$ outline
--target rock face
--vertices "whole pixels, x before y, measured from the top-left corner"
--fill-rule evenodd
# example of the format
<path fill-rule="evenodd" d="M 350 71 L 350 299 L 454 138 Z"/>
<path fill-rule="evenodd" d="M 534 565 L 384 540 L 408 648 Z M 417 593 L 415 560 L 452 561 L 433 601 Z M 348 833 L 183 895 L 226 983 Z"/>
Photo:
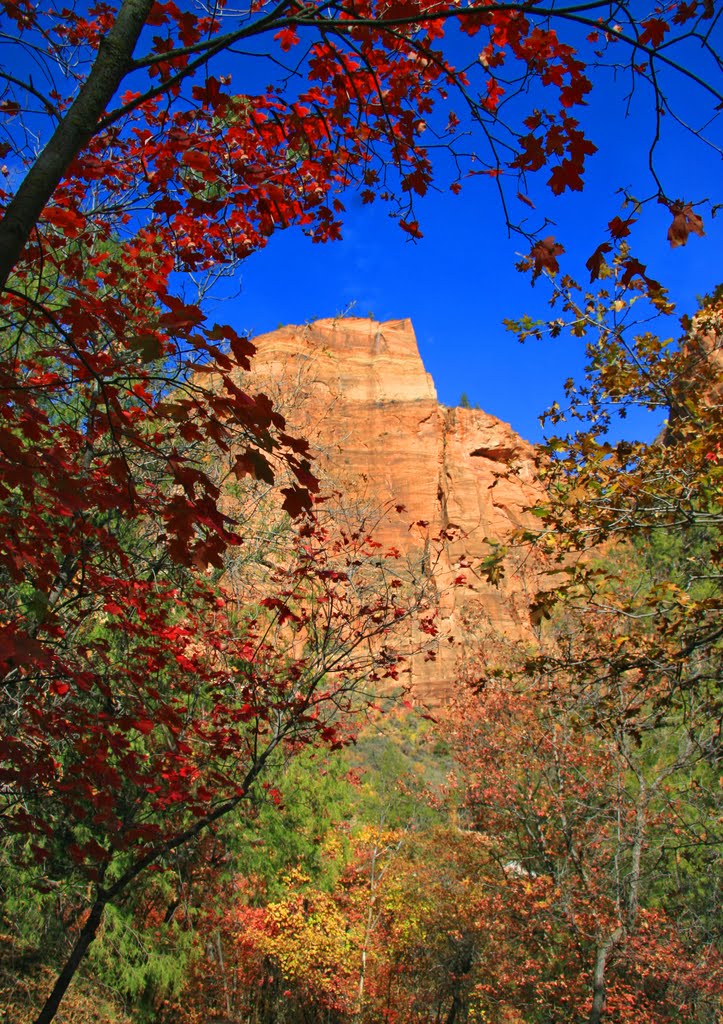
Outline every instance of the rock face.
<path fill-rule="evenodd" d="M 527 551 L 512 559 L 497 587 L 491 584 L 479 568 L 496 544 L 506 545 L 519 528 L 534 522 L 528 510 L 542 498 L 533 448 L 504 423 L 483 412 L 464 408 L 448 409 L 438 404 L 433 381 L 423 366 L 410 320 L 379 322 L 362 319 L 328 319 L 303 327 L 286 327 L 255 339 L 254 379 L 272 394 L 293 429 L 311 441 L 326 489 L 335 488 L 376 517 L 375 537 L 412 558 L 416 556 L 435 584 L 442 636 L 436 660 L 412 659 L 413 694 L 435 704 L 453 691 L 458 645 L 445 640 L 448 635 L 460 637 L 463 616 L 471 611 L 494 632 L 513 638 L 532 637 L 529 615 L 530 598 L 536 591 L 539 565 Z"/>

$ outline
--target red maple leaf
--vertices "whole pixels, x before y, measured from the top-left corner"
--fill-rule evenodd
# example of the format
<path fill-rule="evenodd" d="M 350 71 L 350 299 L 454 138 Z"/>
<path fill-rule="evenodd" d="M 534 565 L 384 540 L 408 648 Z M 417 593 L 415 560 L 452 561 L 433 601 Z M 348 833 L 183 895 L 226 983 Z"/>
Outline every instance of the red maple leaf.
<path fill-rule="evenodd" d="M 554 274 L 559 270 L 557 257 L 565 251 L 563 246 L 554 240 L 554 236 L 548 236 L 533 245 L 527 260 L 527 265 L 533 267 L 533 281 L 537 279 L 544 270 Z"/>
<path fill-rule="evenodd" d="M 669 24 L 661 18 L 651 18 L 641 23 L 644 30 L 640 35 L 638 40 L 641 45 L 649 45 L 655 48 L 661 45 L 666 33 L 670 30 Z"/>
<path fill-rule="evenodd" d="M 612 247 L 610 243 L 606 242 L 598 246 L 586 263 L 586 267 L 590 272 L 590 280 L 591 282 L 598 278 L 602 267 L 605 262 L 604 258 L 605 254 L 611 251 Z"/>
<path fill-rule="evenodd" d="M 705 234 L 702 217 L 695 212 L 690 204 L 673 204 L 669 208 L 673 215 L 673 219 L 667 234 L 668 239 L 672 248 L 687 245 L 688 236 L 692 233 L 702 238 Z"/>
<path fill-rule="evenodd" d="M 44 214 L 45 221 L 60 229 L 68 238 L 75 238 L 81 233 L 85 226 L 86 222 L 84 216 L 77 211 L 57 206 L 47 208 Z"/>
<path fill-rule="evenodd" d="M 550 177 L 547 183 L 555 195 L 560 195 L 567 189 L 574 191 L 582 191 L 583 187 L 583 181 L 580 172 L 579 165 L 568 159 L 564 159 L 560 165 L 554 167 Z"/>

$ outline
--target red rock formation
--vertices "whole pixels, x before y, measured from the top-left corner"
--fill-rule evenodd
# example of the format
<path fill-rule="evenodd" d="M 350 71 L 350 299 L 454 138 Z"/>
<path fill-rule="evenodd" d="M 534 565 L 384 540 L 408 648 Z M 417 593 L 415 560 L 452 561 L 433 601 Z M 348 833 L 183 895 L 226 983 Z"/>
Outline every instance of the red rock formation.
<path fill-rule="evenodd" d="M 273 394 L 293 429 L 311 441 L 326 489 L 334 488 L 361 505 L 381 510 L 375 537 L 422 563 L 435 580 L 443 635 L 459 636 L 463 609 L 472 602 L 494 631 L 516 638 L 532 635 L 528 612 L 530 595 L 537 590 L 537 567 L 528 551 L 512 556 L 498 587 L 489 584 L 479 566 L 492 552 L 491 543 L 507 545 L 520 527 L 534 523 L 528 510 L 541 498 L 533 448 L 504 423 L 481 411 L 439 406 L 432 379 L 423 366 L 410 320 L 380 322 L 358 319 L 328 319 L 302 327 L 285 327 L 254 340 L 258 350 L 253 372 Z M 442 638 L 436 661 L 414 660 L 412 672 L 415 692 L 427 701 L 443 698 L 454 684 L 455 645 Z M 449 535 L 438 545 L 433 539 L 444 531 Z M 452 582 L 464 576 L 466 584 Z"/>

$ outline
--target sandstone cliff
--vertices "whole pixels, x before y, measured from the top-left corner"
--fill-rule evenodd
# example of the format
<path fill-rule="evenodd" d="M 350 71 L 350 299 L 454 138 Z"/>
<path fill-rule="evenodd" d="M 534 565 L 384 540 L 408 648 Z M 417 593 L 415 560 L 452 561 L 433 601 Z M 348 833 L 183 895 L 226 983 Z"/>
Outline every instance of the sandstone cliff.
<path fill-rule="evenodd" d="M 533 522 L 528 509 L 541 499 L 534 449 L 504 423 L 483 412 L 463 408 L 449 409 L 438 404 L 433 381 L 424 369 L 410 320 L 379 322 L 362 319 L 328 319 L 302 327 L 286 327 L 255 339 L 254 377 L 271 392 L 293 428 L 312 442 L 325 488 L 335 488 L 355 501 L 379 510 L 376 537 L 419 559 L 434 580 L 443 634 L 461 638 L 464 612 L 470 608 L 496 632 L 513 638 L 532 636 L 529 615 L 530 596 L 538 589 L 539 565 L 528 551 L 513 553 L 498 586 L 490 584 L 479 567 L 492 551 L 490 542 L 506 545 L 521 526 Z M 424 700 L 444 699 L 454 685 L 457 646 L 443 638 L 435 661 L 414 658 L 412 672 L 414 692 Z"/>

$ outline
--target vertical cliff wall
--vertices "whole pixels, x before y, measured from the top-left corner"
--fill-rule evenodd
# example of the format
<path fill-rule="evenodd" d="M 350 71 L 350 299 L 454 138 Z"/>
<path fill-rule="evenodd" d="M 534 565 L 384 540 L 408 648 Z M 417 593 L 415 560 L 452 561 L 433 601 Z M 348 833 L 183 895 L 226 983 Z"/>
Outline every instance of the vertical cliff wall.
<path fill-rule="evenodd" d="M 538 589 L 540 565 L 527 550 L 513 553 L 497 587 L 487 581 L 479 567 L 491 551 L 490 542 L 506 545 L 521 526 L 535 522 L 528 509 L 542 498 L 533 449 L 506 424 L 482 411 L 439 406 L 433 381 L 424 368 L 410 320 L 383 322 L 347 318 L 318 321 L 304 327 L 285 327 L 255 339 L 254 377 L 276 400 L 294 430 L 312 442 L 326 489 L 340 490 L 347 500 L 378 514 L 377 537 L 420 563 L 434 579 L 443 634 L 460 637 L 465 608 L 473 607 L 493 631 L 513 638 L 532 636 L 529 617 L 530 596 Z M 443 639 L 435 661 L 414 660 L 412 670 L 414 689 L 424 699 L 443 699 L 454 686 L 457 647 Z M 448 536 L 439 543 L 434 538 L 445 531 Z"/>

